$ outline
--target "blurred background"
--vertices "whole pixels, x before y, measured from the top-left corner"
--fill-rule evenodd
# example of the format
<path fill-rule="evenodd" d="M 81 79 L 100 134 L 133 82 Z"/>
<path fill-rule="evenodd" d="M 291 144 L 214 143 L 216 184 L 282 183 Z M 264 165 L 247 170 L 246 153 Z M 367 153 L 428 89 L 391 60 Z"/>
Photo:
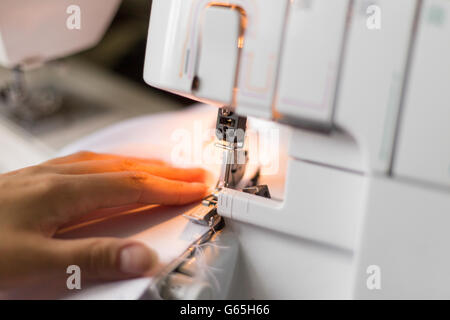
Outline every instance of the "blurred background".
<path fill-rule="evenodd" d="M 177 101 L 182 105 L 188 105 L 193 103 L 191 100 L 150 87 L 144 82 L 142 77 L 143 71 L 151 5 L 152 0 L 123 0 L 118 12 L 104 38 L 97 46 L 74 57 L 75 59 L 79 59 L 111 71 L 152 91 L 156 94 L 163 94 Z"/>
<path fill-rule="evenodd" d="M 135 117 L 182 109 L 195 102 L 148 86 L 143 80 L 143 70 L 151 5 L 151 0 L 123 0 L 105 35 L 97 45 L 86 51 L 47 63 L 37 68 L 18 73 L 10 69 L 0 68 L 0 172 L 9 171 L 44 160 L 57 154 L 63 147 L 113 124 Z M 21 85 L 25 88 L 27 99 L 26 103 L 9 103 L 12 89 L 17 88 L 17 78 L 21 78 Z M 35 104 L 41 105 L 36 108 Z"/>

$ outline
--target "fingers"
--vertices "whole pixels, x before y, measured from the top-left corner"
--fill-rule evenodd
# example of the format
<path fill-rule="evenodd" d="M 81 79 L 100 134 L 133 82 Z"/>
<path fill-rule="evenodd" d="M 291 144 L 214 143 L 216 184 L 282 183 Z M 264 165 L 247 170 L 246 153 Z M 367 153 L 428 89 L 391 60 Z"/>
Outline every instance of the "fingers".
<path fill-rule="evenodd" d="M 53 240 L 49 241 L 50 249 L 55 258 L 53 259 L 58 264 L 54 267 L 60 266 L 65 271 L 68 266 L 73 265 L 79 266 L 83 278 L 99 280 L 110 280 L 127 278 L 141 276 L 148 272 L 157 264 L 158 260 L 157 254 L 143 243 L 136 241 L 111 238 L 89 238 L 91 239 L 73 240 Z"/>
<path fill-rule="evenodd" d="M 92 152 L 88 151 L 82 151 L 66 156 L 53 159 L 44 163 L 47 164 L 53 164 L 51 165 L 71 163 L 83 161 L 96 160 L 124 160 L 128 159 L 142 162 L 150 164 L 161 165 L 166 165 L 164 161 L 152 159 L 147 159 L 132 157 L 127 157 L 118 155 L 97 153 Z"/>
<path fill-rule="evenodd" d="M 197 182 L 189 183 L 180 181 L 170 180 L 154 176 L 150 176 L 143 180 L 144 187 L 143 187 L 139 203 L 148 204 L 179 205 L 187 204 L 202 199 L 208 193 L 209 187 L 202 183 L 195 183 Z"/>
<path fill-rule="evenodd" d="M 139 171 L 173 180 L 177 180 L 189 182 L 205 182 L 207 175 L 206 171 L 200 168 L 188 168 L 188 169 L 157 165 L 153 163 L 145 162 L 139 160 L 125 159 L 112 159 L 102 160 L 84 161 L 60 164 L 52 167 L 51 171 L 62 174 L 87 174 L 111 172 L 130 171 Z"/>
<path fill-rule="evenodd" d="M 57 184 L 53 189 L 58 192 L 58 198 L 63 200 L 60 205 L 58 212 L 61 217 L 60 222 L 66 223 L 75 218 L 78 218 L 97 209 L 124 206 L 134 204 L 149 204 L 180 205 L 190 203 L 201 199 L 208 193 L 208 188 L 205 184 L 199 183 L 191 183 L 166 179 L 140 172 L 114 172 L 108 173 L 67 176 L 59 176 L 60 185 Z"/>
<path fill-rule="evenodd" d="M 0 252 L 2 252 L 2 259 L 0 259 L 0 290 L 23 287 L 38 284 L 53 285 L 54 289 L 66 289 L 67 270 L 69 266 L 79 266 L 82 283 L 87 279 L 98 280 L 109 280 L 122 279 L 140 276 L 149 273 L 158 263 L 158 258 L 156 253 L 141 242 L 129 239 L 103 238 L 95 238 L 71 240 L 67 240 L 46 238 L 32 233 L 27 232 L 11 235 L 0 242 Z"/>

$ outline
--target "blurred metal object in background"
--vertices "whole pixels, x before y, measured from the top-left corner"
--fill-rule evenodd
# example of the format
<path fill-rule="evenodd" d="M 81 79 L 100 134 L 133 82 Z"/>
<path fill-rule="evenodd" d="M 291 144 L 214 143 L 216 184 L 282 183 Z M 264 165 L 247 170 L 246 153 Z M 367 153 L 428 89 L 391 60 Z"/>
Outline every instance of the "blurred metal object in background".
<path fill-rule="evenodd" d="M 31 122 L 35 121 L 43 117 L 51 115 L 61 108 L 63 97 L 61 93 L 51 87 L 44 87 L 32 88 L 28 87 L 24 75 L 24 69 L 17 67 L 12 70 L 13 79 L 2 88 L 0 88 L 0 100 L 2 109 L 1 112 L 13 117 L 20 121 Z"/>

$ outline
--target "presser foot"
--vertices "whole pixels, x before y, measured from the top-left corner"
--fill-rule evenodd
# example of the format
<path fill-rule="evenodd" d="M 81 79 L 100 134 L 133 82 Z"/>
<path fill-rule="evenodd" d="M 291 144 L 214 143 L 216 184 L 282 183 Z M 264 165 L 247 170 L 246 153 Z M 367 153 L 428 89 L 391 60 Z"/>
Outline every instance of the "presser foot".
<path fill-rule="evenodd" d="M 203 199 L 201 203 L 184 214 L 182 215 L 185 217 L 192 221 L 192 222 L 213 228 L 213 226 L 217 224 L 217 221 L 221 218 L 217 213 L 217 209 L 218 191 L 215 192 L 208 196 Z"/>
<path fill-rule="evenodd" d="M 13 81 L 0 89 L 0 103 L 2 110 L 0 111 L 20 121 L 31 123 L 37 120 L 54 114 L 61 108 L 63 101 L 63 97 L 61 93 L 54 88 L 50 87 L 35 88 L 31 88 L 26 85 L 24 73 L 19 67 L 13 70 L 14 77 Z"/>

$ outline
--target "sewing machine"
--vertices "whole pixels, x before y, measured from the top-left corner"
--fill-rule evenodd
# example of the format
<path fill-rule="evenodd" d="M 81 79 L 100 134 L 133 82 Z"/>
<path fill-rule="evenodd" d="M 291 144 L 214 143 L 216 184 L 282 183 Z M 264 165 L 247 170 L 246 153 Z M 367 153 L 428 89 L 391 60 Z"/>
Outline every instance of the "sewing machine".
<path fill-rule="evenodd" d="M 117 73 L 89 62 L 80 52 L 94 47 L 101 41 L 105 44 L 105 34 L 119 7 L 121 1 L 111 0 L 90 1 L 82 0 L 45 0 L 39 1 L 29 0 L 9 1 L 0 1 L 0 143 L 3 151 L 0 160 L 0 173 L 6 172 L 41 162 L 55 155 L 62 147 L 104 127 L 128 118 L 181 108 L 180 104 L 169 96 L 135 84 Z M 116 35 L 113 29 L 106 39 L 106 43 Z M 148 7 L 147 3 L 143 1 L 144 7 Z"/>
<path fill-rule="evenodd" d="M 153 0 L 144 73 L 144 79 L 150 85 L 218 107 L 216 131 L 217 144 L 223 155 L 220 177 L 214 192 L 195 208 L 185 214 L 186 219 L 212 229 L 196 245 L 219 238 L 220 250 L 209 259 L 226 285 L 220 296 L 230 298 L 382 299 L 393 298 L 449 298 L 450 236 L 447 226 L 450 222 L 450 91 L 448 85 L 450 78 L 450 2 L 446 0 L 231 0 L 227 1 L 189 0 Z M 166 298 L 210 298 L 207 284 L 196 285 L 190 274 L 195 265 L 189 258 L 192 248 L 168 267 L 169 272 L 156 289 Z M 90 26 L 84 47 L 95 43 L 113 12 L 117 1 L 99 1 L 99 10 L 87 10 L 86 14 L 95 14 L 97 24 Z M 74 51 L 61 45 L 71 43 L 70 38 L 49 50 L 37 35 L 51 36 L 53 28 L 49 27 L 32 35 L 33 47 L 39 48 L 32 61 L 61 56 Z M 0 63 L 13 67 L 25 57 L 18 52 L 12 56 L 7 36 L 0 24 Z M 258 143 L 245 138 L 252 129 L 258 140 L 269 141 L 271 147 L 255 154 L 247 150 Z M 267 163 L 258 163 L 260 154 L 271 154 Z M 62 9 L 70 3 L 60 0 Z M 214 233 L 224 225 L 222 233 Z"/>
<path fill-rule="evenodd" d="M 104 1 L 97 1 L 93 4 L 89 4 L 89 10 L 83 13 L 83 17 L 81 21 L 81 7 L 87 5 L 89 1 L 79 1 L 75 3 L 68 1 L 56 1 L 47 0 L 39 2 L 27 1 L 13 1 L 7 0 L 0 3 L 0 65 L 13 70 L 13 77 L 11 83 L 1 89 L 0 102 L 5 109 L 17 118 L 32 121 L 40 117 L 54 113 L 62 105 L 62 98 L 59 93 L 47 88 L 28 88 L 24 72 L 41 66 L 47 62 L 77 53 L 93 46 L 101 39 L 120 3 L 120 0 Z"/>
<path fill-rule="evenodd" d="M 450 2 L 445 0 L 311 1 L 250 0 L 210 1 L 182 0 L 154 0 L 151 13 L 144 79 L 150 85 L 219 107 L 217 126 L 219 144 L 224 150 L 222 175 L 216 191 L 194 212 L 186 215 L 201 224 L 214 221 L 212 212 L 216 211 L 239 240 L 240 256 L 230 297 L 236 298 L 450 298 L 448 277 L 450 236 L 446 226 L 450 221 L 450 94 L 448 88 L 450 77 Z M 232 178 L 245 163 L 245 156 L 236 162 L 236 155 L 244 150 L 243 141 L 233 133 L 245 128 L 246 116 L 268 119 L 294 128 L 289 141 L 279 141 L 281 146 L 289 143 L 285 189 L 280 198 L 270 198 L 271 185 L 237 187 Z M 231 139 L 224 138 L 223 132 L 231 132 Z"/>

